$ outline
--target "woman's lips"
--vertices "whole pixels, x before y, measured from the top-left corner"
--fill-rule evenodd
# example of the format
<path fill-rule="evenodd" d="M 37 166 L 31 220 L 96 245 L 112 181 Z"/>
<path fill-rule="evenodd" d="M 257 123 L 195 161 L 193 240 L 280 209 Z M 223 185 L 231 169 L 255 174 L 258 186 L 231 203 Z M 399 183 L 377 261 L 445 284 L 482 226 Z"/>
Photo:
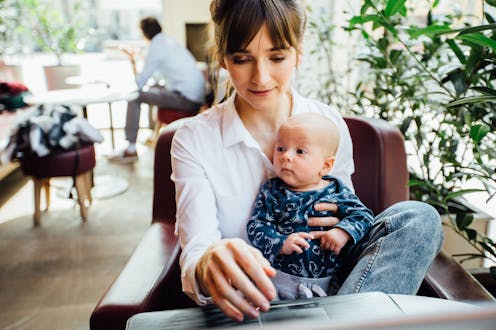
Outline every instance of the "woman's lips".
<path fill-rule="evenodd" d="M 265 96 L 269 94 L 272 90 L 273 89 L 269 89 L 265 90 L 250 90 L 252 93 L 258 96 Z"/>

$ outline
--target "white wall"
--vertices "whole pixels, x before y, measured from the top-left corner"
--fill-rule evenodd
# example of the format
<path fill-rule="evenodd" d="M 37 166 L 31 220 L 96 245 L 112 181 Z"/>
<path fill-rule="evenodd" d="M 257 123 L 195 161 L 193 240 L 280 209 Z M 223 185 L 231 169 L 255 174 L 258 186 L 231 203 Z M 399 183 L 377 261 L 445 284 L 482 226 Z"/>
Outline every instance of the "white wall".
<path fill-rule="evenodd" d="M 208 23 L 210 20 L 210 12 L 209 10 L 210 0 L 163 0 L 163 9 L 164 13 L 163 24 L 164 32 L 186 46 L 186 34 L 185 23 Z"/>

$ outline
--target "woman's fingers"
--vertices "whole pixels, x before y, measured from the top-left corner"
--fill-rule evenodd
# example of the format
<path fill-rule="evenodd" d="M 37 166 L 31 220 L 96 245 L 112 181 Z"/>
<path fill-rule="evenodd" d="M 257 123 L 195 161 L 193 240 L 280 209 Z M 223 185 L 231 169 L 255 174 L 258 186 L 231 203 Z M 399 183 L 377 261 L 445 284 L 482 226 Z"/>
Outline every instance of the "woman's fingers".
<path fill-rule="evenodd" d="M 241 305 L 238 298 L 238 294 L 234 290 L 217 265 L 213 264 L 209 270 L 209 275 L 206 280 L 206 284 L 209 288 L 210 293 L 214 302 L 223 312 L 226 316 L 240 322 L 244 319 L 244 314 L 241 309 L 234 306 L 237 304 Z"/>
<path fill-rule="evenodd" d="M 272 282 L 266 273 L 265 268 L 267 268 L 267 261 L 261 261 L 263 257 L 259 251 L 240 240 L 241 244 L 230 244 L 229 247 L 232 251 L 235 258 L 236 262 L 239 267 L 229 267 L 227 270 L 228 277 L 232 280 L 234 286 L 243 293 L 244 296 L 253 304 L 254 308 L 258 307 L 263 311 L 267 311 L 270 307 L 270 301 L 275 297 L 276 292 Z M 262 258 L 257 256 L 259 253 Z M 255 318 L 258 314 L 256 312 Z"/>
<path fill-rule="evenodd" d="M 339 223 L 339 219 L 336 217 L 309 217 L 308 220 L 308 225 L 314 227 L 331 227 Z"/>
<path fill-rule="evenodd" d="M 337 204 L 333 203 L 318 203 L 314 205 L 314 209 L 318 211 L 326 211 L 337 212 L 338 210 Z"/>
<path fill-rule="evenodd" d="M 268 275 L 275 272 L 259 251 L 249 245 L 241 239 L 231 239 L 221 241 L 210 248 L 200 260 L 197 273 L 200 287 L 205 287 L 207 291 L 221 310 L 229 317 L 239 321 L 243 319 L 243 315 L 255 318 L 259 315 L 258 309 L 265 311 L 269 309 L 270 305 L 269 300 L 275 298 L 275 289 Z M 251 249 L 261 254 L 258 256 Z"/>

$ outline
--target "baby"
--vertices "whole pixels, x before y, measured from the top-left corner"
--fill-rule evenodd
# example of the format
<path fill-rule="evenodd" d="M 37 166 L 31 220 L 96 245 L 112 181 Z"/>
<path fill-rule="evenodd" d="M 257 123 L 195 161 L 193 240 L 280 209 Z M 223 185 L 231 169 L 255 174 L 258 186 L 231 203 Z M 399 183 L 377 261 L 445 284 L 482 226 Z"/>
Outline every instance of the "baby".
<path fill-rule="evenodd" d="M 327 174 L 332 170 L 339 142 L 339 133 L 335 124 L 329 118 L 313 113 L 304 113 L 289 118 L 279 129 L 274 152 L 273 163 L 277 177 L 269 180 L 262 185 L 254 205 L 252 216 L 247 225 L 248 237 L 252 244 L 259 249 L 277 271 L 274 281 L 280 299 L 293 299 L 327 295 L 329 284 L 333 276 L 341 265 L 346 245 L 356 244 L 370 229 L 374 220 L 372 212 L 364 206 L 354 193 L 338 179 Z M 328 230 L 318 227 L 309 227 L 307 223 L 309 217 L 318 216 L 337 216 L 340 222 Z M 338 212 L 320 212 L 314 209 L 315 203 L 336 203 Z"/>

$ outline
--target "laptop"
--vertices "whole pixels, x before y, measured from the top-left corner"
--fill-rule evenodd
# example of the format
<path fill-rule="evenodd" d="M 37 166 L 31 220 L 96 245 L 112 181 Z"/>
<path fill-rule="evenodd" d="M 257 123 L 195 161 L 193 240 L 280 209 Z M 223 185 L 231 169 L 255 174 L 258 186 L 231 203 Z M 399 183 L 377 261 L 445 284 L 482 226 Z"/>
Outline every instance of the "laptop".
<path fill-rule="evenodd" d="M 259 319 L 245 319 L 241 324 L 228 318 L 215 306 L 209 306 L 185 309 L 143 313 L 135 315 L 128 320 L 127 330 L 156 329 L 223 329 L 227 328 L 240 329 L 256 329 L 260 328 L 275 329 L 346 329 L 350 328 L 359 329 L 368 329 L 376 325 L 378 329 L 405 329 L 401 323 L 411 327 L 413 318 L 413 326 L 418 326 L 414 323 L 424 324 L 422 329 L 431 329 L 426 323 L 440 321 L 438 316 L 463 315 L 462 311 L 471 313 L 480 312 L 483 308 L 476 305 L 425 297 L 394 295 L 390 295 L 378 292 L 363 293 L 287 301 L 272 302 L 269 312 L 261 313 Z M 486 329 L 496 329 L 496 305 L 490 305 L 494 313 L 492 327 Z M 487 328 L 478 328 L 471 323 L 471 330 Z M 405 312 L 405 308 L 415 314 Z M 420 329 L 419 326 L 411 329 Z"/>

